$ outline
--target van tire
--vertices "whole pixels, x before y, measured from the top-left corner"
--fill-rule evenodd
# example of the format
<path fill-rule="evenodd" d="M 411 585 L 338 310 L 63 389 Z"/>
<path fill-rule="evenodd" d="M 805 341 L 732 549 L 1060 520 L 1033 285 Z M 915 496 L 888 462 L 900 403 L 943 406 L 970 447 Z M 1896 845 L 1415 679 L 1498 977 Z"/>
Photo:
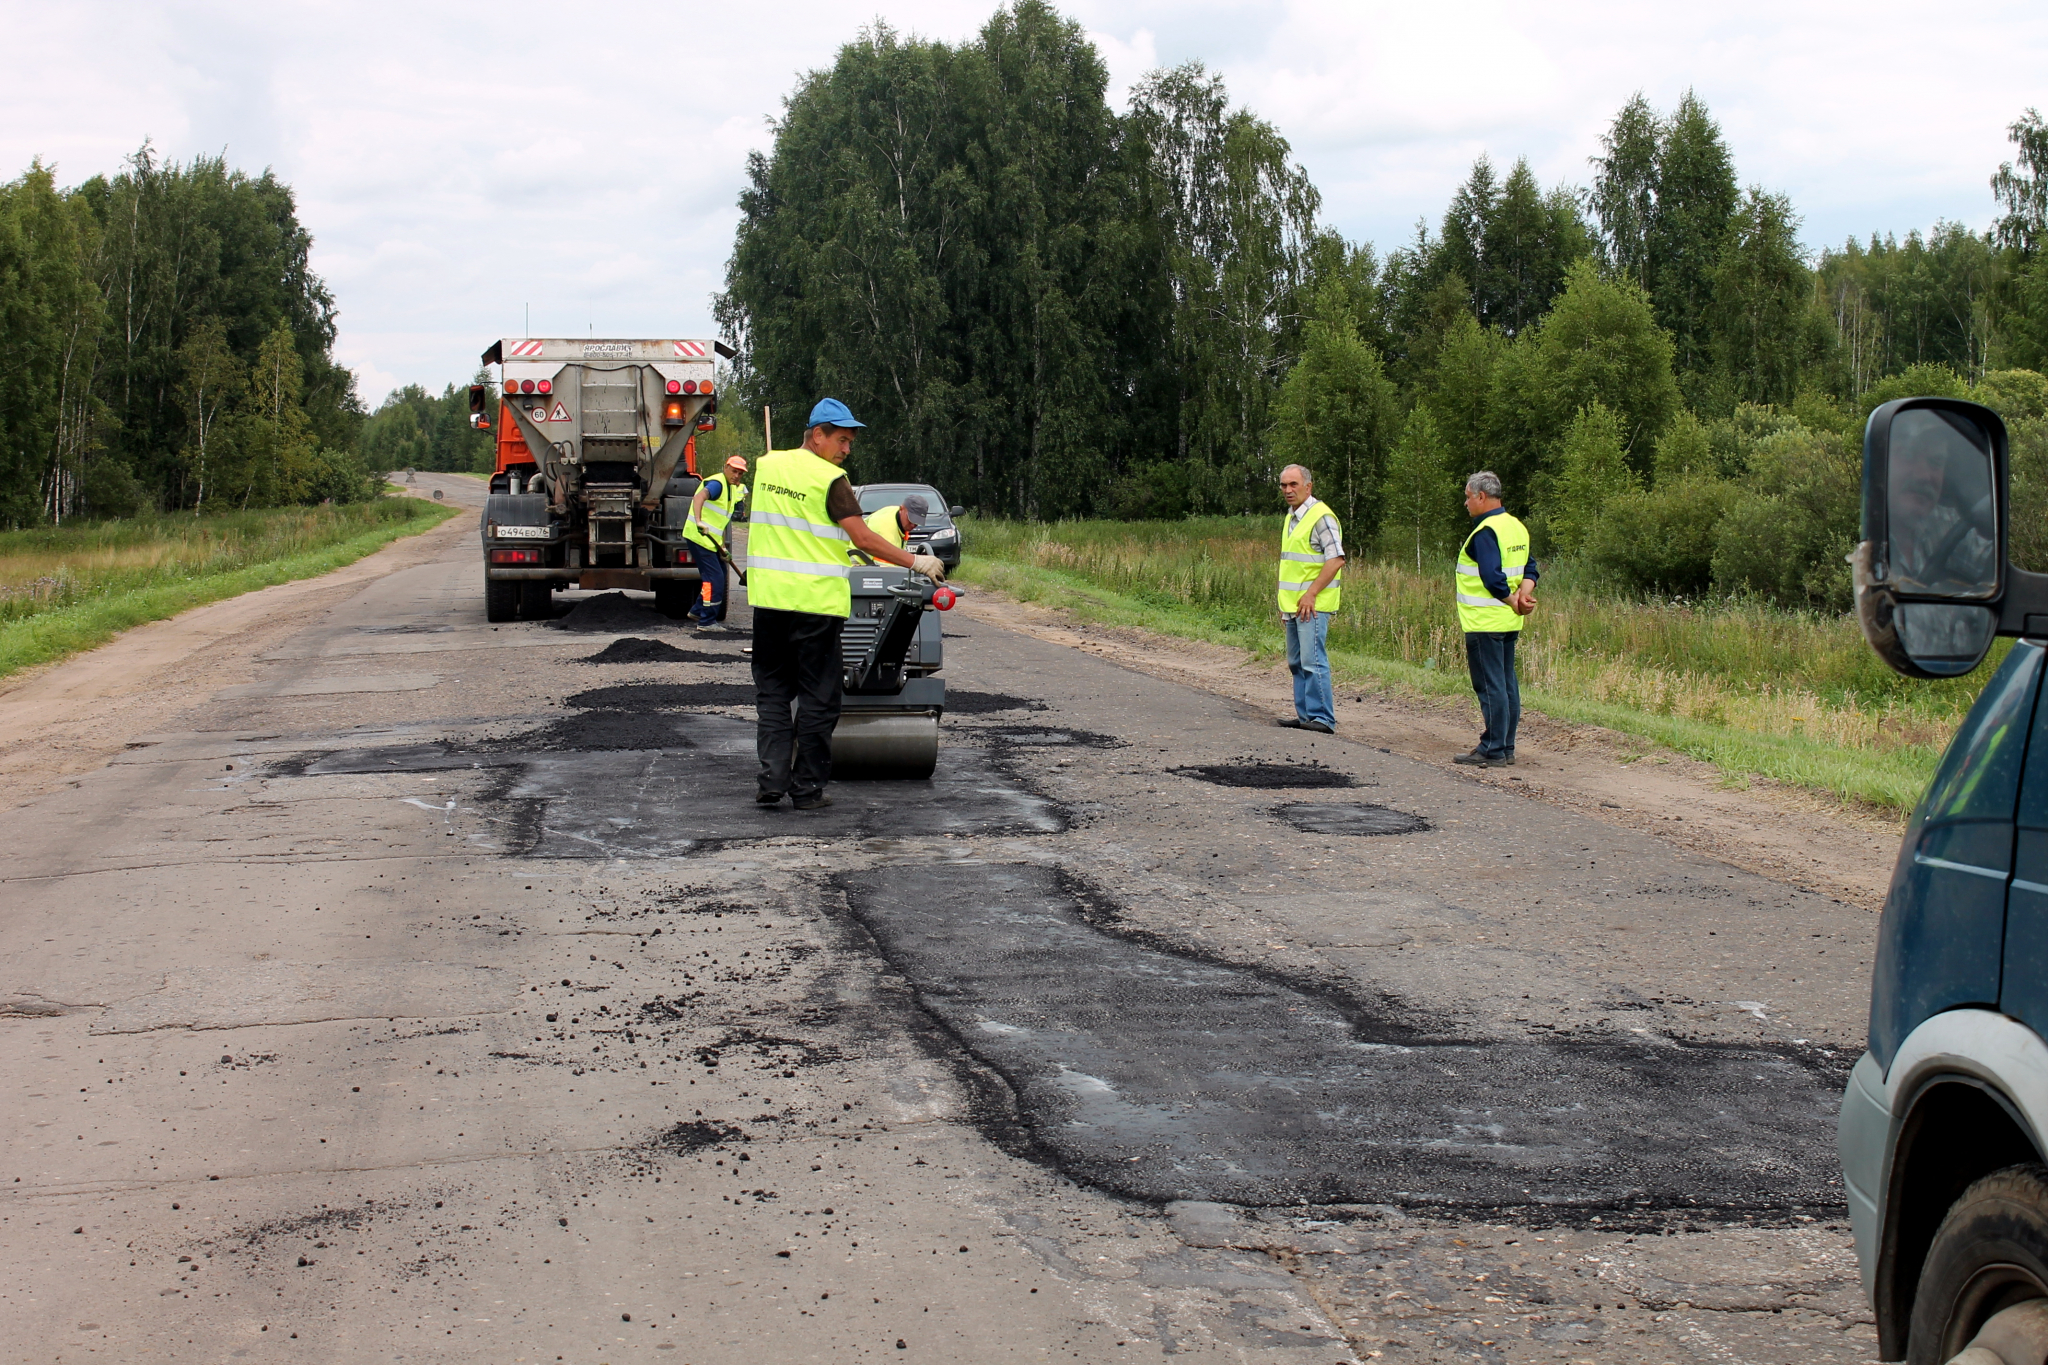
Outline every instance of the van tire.
<path fill-rule="evenodd" d="M 2048 1298 L 2048 1166 L 2030 1163 L 1999 1170 L 1972 1183 L 1948 1210 L 1931 1242 L 1915 1295 L 1907 1344 L 1907 1365 L 1945 1365 L 1968 1348 L 1995 1315 L 2030 1300 Z M 2047 1341 L 2034 1360 L 2048 1352 Z"/>

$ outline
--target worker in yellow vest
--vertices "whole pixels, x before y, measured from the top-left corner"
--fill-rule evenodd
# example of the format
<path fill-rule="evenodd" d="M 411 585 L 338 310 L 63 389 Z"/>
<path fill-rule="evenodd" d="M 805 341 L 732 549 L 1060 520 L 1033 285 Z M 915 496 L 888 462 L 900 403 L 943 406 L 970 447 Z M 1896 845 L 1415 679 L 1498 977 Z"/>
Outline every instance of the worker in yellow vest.
<path fill-rule="evenodd" d="M 905 497 L 901 503 L 880 508 L 866 517 L 867 525 L 898 548 L 906 546 L 909 535 L 915 531 L 929 513 L 929 502 L 923 495 L 913 493 Z"/>
<path fill-rule="evenodd" d="M 710 627 L 725 622 L 728 605 L 727 542 L 734 513 L 745 498 L 746 459 L 736 454 L 727 458 L 721 474 L 704 480 L 695 492 L 682 534 L 698 569 L 701 582 L 710 588 L 709 598 L 693 605 L 690 621 L 700 627 Z"/>
<path fill-rule="evenodd" d="M 787 793 L 798 810 L 818 809 L 833 804 L 825 789 L 830 773 L 831 736 L 839 718 L 843 687 L 841 631 L 851 611 L 848 545 L 874 559 L 943 580 L 945 567 L 935 556 L 910 554 L 869 527 L 842 467 L 850 455 L 855 431 L 863 426 L 842 401 L 826 397 L 812 409 L 801 448 L 766 453 L 757 466 L 751 499 L 747 586 L 753 621 L 752 673 L 757 692 L 758 804 L 776 806 Z"/>
<path fill-rule="evenodd" d="M 1341 603 L 1341 575 L 1345 562 L 1340 523 L 1333 510 L 1312 495 L 1312 475 L 1304 465 L 1288 465 L 1280 474 L 1280 491 L 1289 510 L 1282 523 L 1277 599 L 1286 632 L 1289 668 L 1294 680 L 1295 717 L 1279 719 L 1278 726 L 1334 734 L 1334 699 L 1327 654 L 1329 622 Z"/>
<path fill-rule="evenodd" d="M 1515 647 L 1526 618 L 1535 608 L 1534 590 L 1538 572 L 1527 527 L 1503 508 L 1501 480 L 1493 471 L 1479 471 L 1465 481 L 1465 505 L 1473 523 L 1455 564 L 1455 599 L 1466 648 L 1468 670 L 1484 720 L 1484 730 L 1474 751 L 1454 757 L 1454 763 L 1482 767 L 1513 765 L 1520 710 L 1519 687 L 1514 664 Z"/>

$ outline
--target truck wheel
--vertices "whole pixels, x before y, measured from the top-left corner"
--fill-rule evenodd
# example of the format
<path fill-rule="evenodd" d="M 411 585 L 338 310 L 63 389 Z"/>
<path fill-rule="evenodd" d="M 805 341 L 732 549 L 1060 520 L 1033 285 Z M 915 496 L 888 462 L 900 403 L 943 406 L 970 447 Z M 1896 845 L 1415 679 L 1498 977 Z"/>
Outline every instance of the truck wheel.
<path fill-rule="evenodd" d="M 546 581 L 535 580 L 519 582 L 519 614 L 527 620 L 544 620 L 552 618 L 552 585 Z"/>
<path fill-rule="evenodd" d="M 519 602 L 519 583 L 515 581 L 487 580 L 485 587 L 486 620 L 493 623 L 512 621 L 516 619 Z"/>
<path fill-rule="evenodd" d="M 657 579 L 652 583 L 656 610 L 671 619 L 682 619 L 688 615 L 698 596 L 697 583 L 670 579 Z"/>
<path fill-rule="evenodd" d="M 2036 1363 L 2048 1356 L 2048 1314 L 2038 1308 L 2013 1312 L 2031 1301 L 2048 1300 L 2048 1166 L 2028 1164 L 1997 1171 L 1971 1184 L 1947 1212 L 1931 1244 L 1916 1290 L 1908 1338 L 1907 1365 L 1944 1365 L 1967 1352 L 1970 1365 L 2016 1365 L 2021 1359 Z"/>

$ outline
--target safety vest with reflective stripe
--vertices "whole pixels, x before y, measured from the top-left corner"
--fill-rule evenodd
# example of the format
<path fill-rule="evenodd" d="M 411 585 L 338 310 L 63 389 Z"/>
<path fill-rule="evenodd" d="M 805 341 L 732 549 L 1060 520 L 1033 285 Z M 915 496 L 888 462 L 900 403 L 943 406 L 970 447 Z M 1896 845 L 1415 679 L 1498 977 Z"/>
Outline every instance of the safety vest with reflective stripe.
<path fill-rule="evenodd" d="M 747 559 L 747 591 L 752 606 L 846 618 L 851 613 L 847 557 L 848 536 L 826 513 L 827 490 L 844 475 L 840 467 L 804 449 L 769 452 L 758 464 L 753 484 Z"/>
<path fill-rule="evenodd" d="M 1468 633 L 1521 631 L 1526 619 L 1488 592 L 1476 560 L 1471 556 L 1471 541 L 1481 529 L 1491 528 L 1496 536 L 1510 597 L 1527 575 L 1531 537 L 1525 525 L 1504 511 L 1483 517 L 1465 539 L 1456 566 L 1455 591 L 1461 630 Z"/>
<path fill-rule="evenodd" d="M 1282 615 L 1297 611 L 1302 594 L 1320 574 L 1325 561 L 1312 545 L 1311 534 L 1319 522 L 1327 518 L 1341 537 L 1341 527 L 1334 513 L 1327 505 L 1311 499 L 1302 511 L 1298 521 L 1290 526 L 1293 511 L 1283 514 L 1281 551 L 1278 575 L 1278 604 Z M 1335 612 L 1341 606 L 1342 568 L 1317 595 L 1314 608 L 1319 612 Z"/>
<path fill-rule="evenodd" d="M 706 496 L 696 518 L 690 519 L 684 529 L 684 539 L 708 549 L 716 550 L 721 546 L 726 530 L 737 507 L 746 495 L 746 487 L 722 474 L 716 477 L 721 486 L 721 493 L 715 498 Z"/>
<path fill-rule="evenodd" d="M 865 519 L 867 525 L 894 547 L 903 548 L 908 541 L 901 529 L 899 517 L 900 505 L 890 505 L 868 515 Z"/>

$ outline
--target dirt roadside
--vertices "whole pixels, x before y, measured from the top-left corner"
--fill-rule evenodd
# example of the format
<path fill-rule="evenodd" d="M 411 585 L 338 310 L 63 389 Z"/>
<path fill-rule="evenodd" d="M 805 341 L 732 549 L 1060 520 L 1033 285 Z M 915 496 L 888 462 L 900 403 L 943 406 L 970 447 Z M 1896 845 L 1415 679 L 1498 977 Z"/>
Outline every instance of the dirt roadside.
<path fill-rule="evenodd" d="M 1761 781 L 1734 788 L 1717 768 L 1601 727 L 1561 723 L 1530 712 L 1523 717 L 1515 769 L 1471 770 L 1451 766 L 1452 756 L 1470 749 L 1481 726 L 1471 701 L 1416 697 L 1345 687 L 1338 696 L 1338 738 L 1441 765 L 1463 778 L 1580 812 L 1785 883 L 1876 912 L 1884 901 L 1902 825 L 1880 814 L 1851 808 L 1805 789 Z M 1206 690 L 1279 717 L 1292 712 L 1291 682 L 1284 664 L 1258 664 L 1240 650 L 1140 630 L 1087 623 L 1068 612 L 977 587 L 961 599 L 961 609 L 972 617 L 1076 649 L 1144 674 Z"/>
<path fill-rule="evenodd" d="M 402 538 L 334 572 L 242 594 L 127 631 L 102 647 L 0 680 L 0 809 L 14 809 L 82 772 L 92 771 L 214 690 L 253 679 L 253 662 L 305 626 L 305 620 L 346 600 L 368 583 L 398 570 L 442 558 L 477 527 L 469 516 L 457 516 L 430 530 Z M 481 505 L 483 482 L 472 477 L 440 475 L 433 481 L 450 492 L 458 506 Z"/>

